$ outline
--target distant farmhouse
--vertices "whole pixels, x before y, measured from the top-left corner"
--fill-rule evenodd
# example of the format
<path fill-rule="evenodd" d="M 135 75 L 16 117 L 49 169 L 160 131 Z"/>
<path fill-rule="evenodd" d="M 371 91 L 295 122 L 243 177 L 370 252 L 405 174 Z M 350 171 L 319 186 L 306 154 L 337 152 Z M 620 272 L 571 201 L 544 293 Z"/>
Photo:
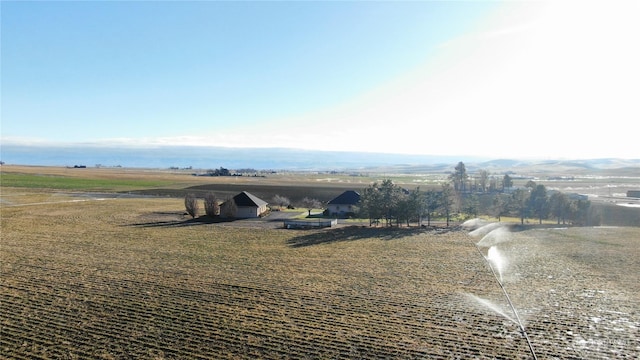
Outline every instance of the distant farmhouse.
<path fill-rule="evenodd" d="M 262 215 L 267 212 L 267 207 L 268 203 L 252 194 L 244 191 L 233 197 L 233 199 L 237 207 L 236 218 L 256 218 Z"/>
<path fill-rule="evenodd" d="M 326 210 L 329 215 L 339 217 L 346 217 L 356 212 L 357 208 L 357 205 L 360 201 L 360 194 L 355 191 L 349 190 L 344 192 L 340 195 L 328 202 L 327 210 Z"/>
<path fill-rule="evenodd" d="M 575 193 L 571 193 L 569 194 L 568 195 L 569 199 L 574 200 L 580 200 L 587 201 L 588 199 L 588 195 Z"/>
<path fill-rule="evenodd" d="M 627 197 L 640 198 L 640 190 L 628 190 L 627 193 Z"/>

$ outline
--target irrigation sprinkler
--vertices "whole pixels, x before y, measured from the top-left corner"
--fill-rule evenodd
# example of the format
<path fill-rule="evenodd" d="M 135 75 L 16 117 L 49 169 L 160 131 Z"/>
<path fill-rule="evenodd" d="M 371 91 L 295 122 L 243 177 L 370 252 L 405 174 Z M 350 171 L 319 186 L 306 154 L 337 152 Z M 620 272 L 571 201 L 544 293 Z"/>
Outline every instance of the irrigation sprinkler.
<path fill-rule="evenodd" d="M 520 329 L 521 333 L 525 339 L 528 345 L 530 351 L 534 360 L 538 360 L 529 337 L 516 309 L 511 300 L 503 284 L 501 279 L 502 275 L 498 276 L 489 258 L 484 255 L 477 244 L 474 244 L 477 250 L 487 263 L 493 275 L 500 287 L 513 313 L 514 313 L 515 319 Z"/>
<path fill-rule="evenodd" d="M 469 234 L 473 236 L 483 236 L 479 243 L 473 243 L 477 250 L 487 263 L 496 281 L 499 285 L 515 317 L 515 321 L 518 325 L 522 335 L 525 339 L 534 360 L 538 360 L 529 337 L 516 309 L 511 300 L 502 281 L 502 269 L 504 262 L 501 255 L 494 246 L 498 243 L 504 241 L 505 232 L 506 230 L 502 223 L 484 223 L 478 219 L 469 221 L 462 225 L 473 229 Z M 480 249 L 479 244 L 486 246 L 490 246 L 488 255 L 486 257 Z M 492 263 L 493 261 L 498 268 L 499 274 L 496 271 Z M 510 317 L 504 316 L 510 319 Z"/>

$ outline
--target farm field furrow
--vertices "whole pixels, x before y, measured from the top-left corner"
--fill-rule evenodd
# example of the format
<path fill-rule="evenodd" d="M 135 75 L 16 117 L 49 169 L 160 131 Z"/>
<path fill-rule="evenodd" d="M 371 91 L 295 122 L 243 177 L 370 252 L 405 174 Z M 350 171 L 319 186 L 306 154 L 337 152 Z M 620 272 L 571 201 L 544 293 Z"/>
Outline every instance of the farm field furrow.
<path fill-rule="evenodd" d="M 475 358 L 530 359 L 531 354 L 491 268 L 475 246 L 478 240 L 462 230 L 442 232 L 414 229 L 379 229 L 355 226 L 305 231 L 202 223 L 165 226 L 167 218 L 171 224 L 180 224 L 181 198 L 121 198 L 107 202 L 47 203 L 35 206 L 2 207 L 2 247 L 0 253 L 0 357 L 20 359 L 69 358 L 173 359 L 186 358 L 283 359 Z M 640 270 L 638 228 L 576 229 L 516 232 L 499 248 L 508 260 L 503 282 L 524 322 L 533 345 L 540 358 L 633 358 L 640 354 L 639 290 L 636 275 Z M 39 193 L 33 199 L 42 200 L 46 196 Z"/>
<path fill-rule="evenodd" d="M 123 324 L 124 320 L 135 314 L 135 318 L 128 321 L 137 324 L 153 320 L 172 325 L 165 327 L 165 333 L 169 333 L 172 339 L 179 337 L 171 331 L 176 327 L 181 328 L 186 325 L 180 323 L 179 318 L 194 319 L 197 315 L 199 322 L 192 322 L 187 330 L 182 332 L 182 338 L 196 337 L 206 329 L 205 322 L 211 324 L 211 318 L 208 322 L 203 319 L 208 313 L 202 310 L 199 312 L 198 306 L 201 302 L 190 300 L 196 298 L 196 294 L 210 295 L 201 291 L 193 293 L 178 289 L 174 295 L 177 300 L 184 299 L 188 300 L 169 302 L 163 301 L 162 313 L 156 309 L 144 309 L 142 301 L 131 300 L 119 305 L 115 298 L 107 296 L 101 301 L 94 300 L 98 297 L 93 293 L 91 301 L 83 301 L 84 306 L 99 310 L 100 313 L 109 314 L 109 318 L 121 319 L 116 322 Z M 326 341 L 331 338 L 321 334 L 325 332 L 346 333 L 357 330 L 362 327 L 356 322 L 354 326 L 343 318 L 327 318 L 327 314 L 323 314 L 324 310 L 314 313 L 310 309 L 296 318 L 291 316 L 287 321 L 293 323 L 300 335 L 293 339 L 298 343 L 304 344 L 308 342 L 308 338 L 320 334 Z M 380 347 L 377 337 L 382 334 L 388 335 L 395 333 L 395 327 L 406 327 L 399 323 L 393 323 L 385 324 L 386 320 L 380 318 L 369 320 L 367 328 L 362 328 L 358 333 L 358 339 L 350 339 L 347 343 L 352 345 L 335 346 L 335 349 L 345 351 L 355 344 L 359 347 L 368 349 L 376 353 L 383 353 L 392 352 L 397 347 L 401 347 L 401 340 L 392 349 L 384 350 Z M 243 326 L 234 330 L 245 334 L 245 337 L 263 338 L 267 339 L 275 332 L 286 330 L 279 328 L 278 321 L 266 313 L 262 312 L 255 315 L 248 314 L 243 316 Z M 141 294 L 148 293 L 150 287 L 139 284 L 140 286 L 128 286 L 120 288 L 132 289 L 131 293 L 121 292 L 119 293 L 136 300 Z M 28 295 L 32 298 L 38 298 L 38 295 L 47 294 L 58 298 L 64 293 L 64 289 L 56 289 L 46 286 L 40 294 L 32 292 Z M 263 294 L 262 298 L 266 303 L 262 302 L 253 304 L 246 302 L 243 311 L 250 311 L 258 307 L 266 309 L 271 307 L 270 303 L 276 299 L 267 299 Z M 106 322 L 94 319 L 91 328 L 83 330 L 93 333 L 94 337 L 107 338 L 107 334 L 102 334 L 91 329 L 100 328 L 100 323 Z M 224 312 L 220 302 L 215 302 L 218 316 L 226 318 L 233 318 L 233 311 Z M 57 328 L 65 328 L 53 320 L 49 320 L 48 327 Z M 262 323 L 268 323 L 271 330 L 266 330 L 259 331 Z M 432 334 L 436 328 L 432 325 L 423 324 L 422 328 L 429 328 Z M 281 343 L 276 346 L 273 340 L 270 345 L 276 349 L 287 345 Z M 298 310 L 287 304 L 286 308 L 297 314 Z M 443 338 L 453 339 L 453 330 Z M 332 342 L 339 343 L 345 340 L 335 337 Z M 127 329 L 116 329 L 118 334 L 125 333 Z M 414 326 L 412 331 L 419 331 L 421 326 Z M 310 345 L 301 350 L 307 351 L 314 347 Z M 242 330 L 251 324 L 250 328 L 255 331 Z M 74 333 L 72 328 L 66 327 L 70 333 Z M 74 334 L 73 336 L 77 341 L 80 335 Z M 371 333 L 365 329 L 376 329 Z M 50 303 L 41 305 L 52 307 Z M 132 290 L 139 289 L 139 294 Z M 66 305 L 60 310 L 65 311 Z M 176 339 L 177 343 L 183 339 Z M 299 344 L 294 348 L 301 348 Z M 189 303 L 192 307 L 186 307 Z M 345 306 L 344 312 L 348 311 Z M 166 291 L 156 291 L 161 293 Z"/>
<path fill-rule="evenodd" d="M 36 301 L 13 309 L 19 313 L 29 312 L 35 314 L 26 319 L 16 318 L 12 319 L 8 317 L 2 325 L 8 328 L 15 327 L 17 323 L 22 327 L 37 329 L 46 328 L 47 332 L 38 337 L 33 336 L 27 340 L 33 343 L 41 345 L 40 348 L 46 348 L 49 353 L 60 347 L 60 343 L 69 344 L 72 338 L 75 345 L 73 352 L 80 356 L 95 356 L 96 344 L 104 343 L 106 347 L 111 346 L 110 353 L 114 351 L 112 344 L 129 343 L 129 346 L 136 345 L 140 348 L 149 348 L 150 344 L 134 337 L 130 337 L 131 329 L 122 319 L 116 324 L 110 323 L 115 319 L 120 318 L 123 314 L 115 314 L 109 318 L 94 316 L 90 318 L 82 318 L 70 311 L 68 306 L 60 308 Z M 174 350 L 166 344 L 151 344 L 153 348 L 161 349 L 166 352 L 170 352 Z M 39 310 L 47 307 L 54 310 L 44 314 Z M 57 345 L 52 348 L 42 346 L 42 344 Z M 138 323 L 144 324 L 140 319 L 135 319 Z M 37 355 L 38 351 L 33 351 L 33 356 Z M 19 344 L 11 344 L 15 347 Z"/>

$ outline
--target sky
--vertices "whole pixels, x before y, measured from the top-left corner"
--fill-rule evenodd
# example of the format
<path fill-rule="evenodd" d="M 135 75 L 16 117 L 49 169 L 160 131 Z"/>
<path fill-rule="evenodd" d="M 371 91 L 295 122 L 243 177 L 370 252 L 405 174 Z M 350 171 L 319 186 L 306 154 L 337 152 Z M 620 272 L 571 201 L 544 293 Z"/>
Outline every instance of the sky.
<path fill-rule="evenodd" d="M 1 106 L 0 139 L 3 144 L 132 146 L 193 145 L 240 147 L 272 147 L 436 155 L 468 155 L 499 158 L 569 159 L 614 157 L 639 159 L 638 127 L 640 112 L 640 1 L 369 1 L 86 1 L 1 1 Z"/>

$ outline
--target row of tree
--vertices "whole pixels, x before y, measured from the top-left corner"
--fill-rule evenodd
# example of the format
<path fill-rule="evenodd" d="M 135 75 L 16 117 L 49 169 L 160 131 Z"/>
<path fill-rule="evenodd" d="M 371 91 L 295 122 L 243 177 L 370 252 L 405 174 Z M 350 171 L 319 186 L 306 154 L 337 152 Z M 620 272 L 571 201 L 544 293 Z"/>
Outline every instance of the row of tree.
<path fill-rule="evenodd" d="M 433 190 L 421 191 L 419 187 L 412 191 L 403 189 L 388 179 L 379 184 L 375 183 L 364 189 L 361 195 L 358 212 L 359 217 L 368 218 L 370 225 L 378 224 L 382 219 L 387 226 L 391 226 L 394 222 L 398 225 L 404 222 L 408 223 L 417 221 L 421 225 L 425 218 L 427 222 L 427 226 L 431 226 L 431 220 L 438 215 L 445 217 L 448 227 L 453 211 L 453 190 L 450 183 L 443 184 L 440 191 Z"/>
<path fill-rule="evenodd" d="M 311 216 L 311 210 L 316 209 L 323 208 L 324 204 L 320 200 L 313 198 L 308 197 L 304 197 L 304 198 L 300 200 L 298 206 L 302 207 L 308 210 L 308 215 Z M 276 194 L 272 199 L 272 203 L 279 206 L 280 210 L 282 207 L 293 208 L 294 207 L 290 199 L 282 195 Z"/>
<path fill-rule="evenodd" d="M 459 162 L 454 169 L 449 178 L 453 185 L 455 191 L 463 193 L 468 192 L 476 192 L 481 193 L 492 192 L 503 192 L 513 186 L 513 180 L 509 174 L 505 174 L 501 177 L 491 176 L 487 170 L 480 170 L 472 177 L 467 173 L 465 164 L 463 162 Z"/>
<path fill-rule="evenodd" d="M 448 182 L 443 184 L 439 190 L 431 189 L 423 192 L 418 188 L 411 191 L 401 188 L 390 180 L 384 180 L 381 184 L 375 183 L 363 190 L 361 197 L 357 216 L 369 219 L 370 225 L 377 224 L 382 221 L 387 225 L 415 222 L 421 225 L 425 219 L 429 227 L 433 218 L 444 218 L 448 227 L 453 215 L 461 215 L 465 217 L 476 217 L 480 211 L 479 200 L 476 194 L 463 194 L 464 189 L 456 186 Z M 579 225 L 587 224 L 590 219 L 590 201 L 579 197 L 573 197 L 558 191 L 549 192 L 544 185 L 530 181 L 525 189 L 517 189 L 510 194 L 494 194 L 490 207 L 484 209 L 487 214 L 497 217 L 500 222 L 502 216 L 518 216 L 523 225 L 526 218 L 535 217 L 541 224 L 544 219 L 555 218 L 559 224 L 569 223 Z"/>
<path fill-rule="evenodd" d="M 529 181 L 525 188 L 516 189 L 511 195 L 507 196 L 498 194 L 494 196 L 490 213 L 500 220 L 501 216 L 512 214 L 516 214 L 520 219 L 521 223 L 524 223 L 525 218 L 534 217 L 538 219 L 540 224 L 544 219 L 555 218 L 558 224 L 564 224 L 569 223 L 579 225 L 584 225 L 590 222 L 597 222 L 597 218 L 591 213 L 590 202 L 586 199 L 579 196 L 570 196 L 559 191 L 548 191 L 544 185 Z"/>
<path fill-rule="evenodd" d="M 205 194 L 204 199 L 204 208 L 206 216 L 217 217 L 219 216 L 227 218 L 234 218 L 237 214 L 237 206 L 233 198 L 227 198 L 222 202 L 212 193 L 210 192 Z M 185 196 L 184 204 L 187 214 L 194 218 L 198 216 L 200 207 L 197 197 L 194 194 L 190 193 Z"/>

